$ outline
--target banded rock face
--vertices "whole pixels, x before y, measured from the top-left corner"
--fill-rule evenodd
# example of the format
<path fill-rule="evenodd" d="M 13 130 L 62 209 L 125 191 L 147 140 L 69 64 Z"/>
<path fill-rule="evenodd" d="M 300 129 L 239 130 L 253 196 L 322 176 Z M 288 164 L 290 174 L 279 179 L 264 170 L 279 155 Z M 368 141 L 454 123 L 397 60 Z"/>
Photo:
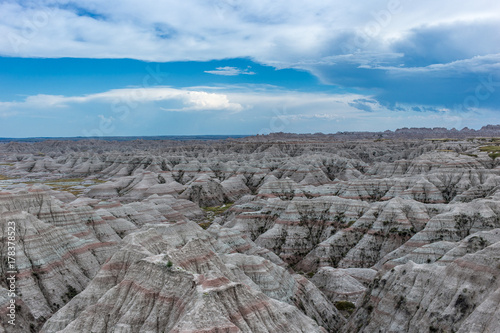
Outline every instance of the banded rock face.
<path fill-rule="evenodd" d="M 315 318 L 316 322 L 330 331 L 337 329 L 344 324 L 344 320 L 330 301 L 319 291 L 315 285 L 301 275 L 296 274 L 292 275 L 288 271 L 261 257 L 238 254 L 231 254 L 223 256 L 223 261 L 232 266 L 237 267 L 254 283 L 257 285 L 257 289 L 261 291 L 268 296 L 281 301 L 298 307 L 311 318 Z"/>
<path fill-rule="evenodd" d="M 110 225 L 120 227 L 121 221 L 126 220 L 128 224 L 131 224 L 137 228 L 149 223 L 159 223 L 187 221 L 189 219 L 199 219 L 203 214 L 199 207 L 191 201 L 175 198 L 169 195 L 160 196 L 153 195 L 140 202 L 135 202 L 124 204 L 118 202 L 98 203 L 90 204 L 96 209 L 98 214 L 102 215 Z"/>
<path fill-rule="evenodd" d="M 406 332 L 438 331 L 472 332 L 493 332 L 497 330 L 499 314 L 498 299 L 499 283 L 497 278 L 500 271 L 500 241 L 488 246 L 488 242 L 466 254 L 460 251 L 463 256 L 449 255 L 457 259 L 447 263 L 417 264 L 410 260 L 406 264 L 398 266 L 376 279 L 362 300 L 358 303 L 360 306 L 344 329 L 345 332 L 371 332 L 381 330 L 385 332 L 400 332 L 402 327 Z M 498 239 L 498 229 L 490 232 L 496 234 L 493 238 Z"/>
<path fill-rule="evenodd" d="M 69 209 L 57 200 L 42 192 L 31 192 L 10 193 L 2 192 L 0 199 L 1 253 L 3 264 L 6 263 L 8 226 L 15 225 L 16 283 L 17 304 L 26 322 L 16 328 L 20 332 L 27 332 L 26 326 L 37 327 L 67 302 L 77 293 L 84 289 L 108 257 L 113 254 L 120 237 L 101 219 L 89 209 Z M 7 265 L 2 265 L 2 287 L 6 287 Z"/>
<path fill-rule="evenodd" d="M 0 332 L 18 332 L 20 333 L 29 332 L 36 329 L 36 320 L 32 315 L 28 307 L 20 298 L 16 298 L 16 304 L 12 305 L 9 288 L 8 290 L 0 286 L 0 314 L 3 318 L 0 322 Z M 13 319 L 15 319 L 15 326 L 8 322 Z M 11 314 L 11 308 L 13 309 Z"/>
<path fill-rule="evenodd" d="M 59 311 L 44 325 L 42 332 L 65 332 L 82 331 L 105 332 L 118 329 L 125 329 L 131 332 L 200 332 L 224 330 L 238 332 L 327 332 L 294 306 L 277 299 L 282 298 L 290 300 L 298 283 L 288 272 L 265 259 L 246 255 L 230 254 L 219 255 L 216 251 L 227 252 L 230 248 L 216 240 L 196 225 L 182 222 L 174 225 L 165 225 L 132 234 L 124 239 L 124 245 L 105 265 L 85 290 Z M 330 311 L 330 329 L 339 329 L 345 320 L 324 298 L 325 307 L 314 311 Z M 308 301 L 308 310 L 322 305 L 316 303 L 323 295 L 309 282 L 310 292 L 302 294 Z M 291 282 L 280 292 L 266 284 L 263 280 L 272 280 L 277 272 Z M 249 271 L 248 260 L 256 260 L 264 264 L 258 273 Z M 317 299 L 309 299 L 315 290 Z M 276 297 L 271 299 L 266 293 Z"/>
<path fill-rule="evenodd" d="M 23 249 L 20 304 L 23 328 L 33 325 L 35 330 L 59 307 L 44 327 L 45 332 L 102 331 L 256 331 L 386 331 L 409 332 L 414 326 L 432 331 L 487 331 L 499 323 L 497 311 L 498 292 L 488 278 L 494 276 L 500 212 L 500 159 L 493 159 L 479 147 L 498 144 L 492 139 L 450 140 L 377 140 L 431 132 L 404 130 L 376 135 L 365 133 L 345 133 L 334 136 L 314 135 L 297 136 L 282 134 L 235 140 L 198 142 L 155 141 L 103 142 L 95 140 L 0 144 L 0 213 L 4 222 L 13 217 L 27 237 Z M 347 323 L 332 304 L 344 300 L 356 303 L 357 310 Z M 77 194 L 48 182 L 77 177 L 82 185 Z M 205 217 L 200 207 L 218 206 L 234 203 L 227 212 Z M 469 266 L 482 260 L 492 267 L 482 279 L 477 273 L 483 266 Z M 452 280 L 450 286 L 428 287 L 426 280 Z M 440 133 L 469 135 L 473 132 L 435 130 Z M 0 303 L 6 303 L 5 285 L 1 286 Z M 374 140 L 345 141 L 353 135 Z M 486 128 L 485 133 L 495 133 L 495 128 Z M 193 221 L 204 222 L 202 230 Z M 54 285 L 66 287 L 53 292 Z M 45 185 L 23 183 L 42 181 Z M 479 255 L 488 250 L 488 258 Z"/>
<path fill-rule="evenodd" d="M 228 200 L 224 193 L 224 189 L 218 180 L 211 178 L 207 175 L 203 175 L 190 182 L 187 188 L 180 196 L 180 198 L 186 199 L 196 203 L 201 206 L 217 206 L 221 205 Z"/>
<path fill-rule="evenodd" d="M 0 222 L 2 233 L 2 249 L 6 248 L 8 222 L 13 222 L 16 227 L 16 270 L 18 305 L 22 306 L 17 312 L 25 313 L 26 323 L 17 327 L 20 332 L 31 326 L 35 329 L 79 292 L 85 288 L 108 258 L 113 254 L 122 237 L 135 231 L 147 223 L 165 223 L 169 221 L 188 221 L 186 216 L 197 217 L 202 213 L 194 203 L 169 196 L 164 197 L 152 196 L 140 205 L 133 203 L 123 205 L 119 203 L 104 205 L 95 201 L 83 201 L 66 204 L 49 195 L 54 192 L 45 187 L 32 186 L 9 192 L 3 191 L 0 195 Z M 2 287 L 6 287 L 5 282 L 5 265 L 2 265 Z M 6 249 L 2 254 L 2 264 L 6 259 Z"/>
<path fill-rule="evenodd" d="M 337 269 L 330 267 L 323 267 L 315 274 L 311 280 L 332 302 L 341 301 L 349 301 L 355 303 L 364 293 L 367 288 L 365 285 L 370 283 L 378 272 L 371 269 L 358 269 L 358 271 L 350 271 L 350 269 Z"/>
<path fill-rule="evenodd" d="M 115 180 L 106 182 L 106 183 L 93 186 L 86 194 L 88 197 L 102 199 L 113 199 L 119 197 L 121 201 L 134 201 L 146 198 L 153 194 L 162 195 L 174 195 L 176 196 L 186 188 L 175 181 L 170 173 L 166 172 L 157 173 L 149 172 L 136 172 L 134 175 L 130 176 L 121 177 Z"/>
<path fill-rule="evenodd" d="M 384 256 L 375 266 L 379 268 L 385 265 L 390 269 L 395 263 L 394 259 L 403 258 L 407 255 L 415 254 L 419 251 L 425 252 L 429 250 L 440 254 L 449 248 L 448 242 L 457 242 L 476 232 L 487 231 L 500 227 L 500 208 L 495 200 L 487 199 L 478 199 L 468 203 L 464 203 L 444 206 L 440 208 L 433 207 L 428 213 L 435 214 L 427 223 L 423 229 L 414 235 L 404 244 L 390 253 Z M 432 256 L 427 259 L 433 261 Z M 443 213 L 438 213 L 439 209 Z"/>

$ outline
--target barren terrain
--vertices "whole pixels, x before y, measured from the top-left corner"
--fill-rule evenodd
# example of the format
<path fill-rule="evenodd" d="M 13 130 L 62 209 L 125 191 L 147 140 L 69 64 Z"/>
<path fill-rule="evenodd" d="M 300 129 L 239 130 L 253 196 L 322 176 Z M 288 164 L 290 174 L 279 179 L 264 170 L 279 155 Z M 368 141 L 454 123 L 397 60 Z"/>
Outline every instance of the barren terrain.
<path fill-rule="evenodd" d="M 497 332 L 500 325 L 500 214 L 500 127 L 488 125 L 481 130 L 407 129 L 394 132 L 300 135 L 286 134 L 208 141 L 133 140 L 129 141 L 57 140 L 0 143 L 0 212 L 1 238 L 0 332 L 305 332 Z M 16 327 L 8 324 L 7 242 L 9 222 L 14 222 L 16 233 Z"/>

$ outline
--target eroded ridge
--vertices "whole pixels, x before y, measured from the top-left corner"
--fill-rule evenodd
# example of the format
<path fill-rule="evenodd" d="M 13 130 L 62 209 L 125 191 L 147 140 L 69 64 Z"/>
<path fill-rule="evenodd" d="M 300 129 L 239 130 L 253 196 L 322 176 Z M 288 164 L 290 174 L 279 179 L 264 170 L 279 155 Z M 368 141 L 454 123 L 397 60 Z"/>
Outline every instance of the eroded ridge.
<path fill-rule="evenodd" d="M 494 332 L 500 323 L 500 291 L 497 279 L 500 267 L 500 173 L 498 128 L 492 125 L 479 131 L 403 130 L 384 134 L 348 133 L 333 135 L 304 135 L 278 134 L 216 141 L 57 141 L 0 143 L 0 221 L 2 236 L 0 302 L 0 331 L 27 332 L 417 332 Z M 6 267 L 9 222 L 16 227 L 16 327 L 8 326 L 6 309 L 10 301 Z"/>

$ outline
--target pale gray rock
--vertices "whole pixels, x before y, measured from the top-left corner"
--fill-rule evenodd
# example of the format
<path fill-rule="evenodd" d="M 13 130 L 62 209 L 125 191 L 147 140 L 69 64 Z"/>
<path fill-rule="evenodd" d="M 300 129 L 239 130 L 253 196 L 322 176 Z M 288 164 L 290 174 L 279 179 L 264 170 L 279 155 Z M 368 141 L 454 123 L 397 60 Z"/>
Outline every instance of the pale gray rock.
<path fill-rule="evenodd" d="M 103 331 L 125 329 L 131 332 L 141 332 L 145 331 L 158 332 L 166 330 L 172 332 L 199 332 L 216 329 L 227 329 L 245 332 L 262 332 L 286 330 L 292 332 L 325 332 L 314 321 L 303 314 L 296 307 L 268 297 L 261 291 L 239 281 L 231 269 L 235 264 L 226 266 L 218 255 L 198 237 L 187 240 L 184 232 L 178 233 L 179 229 L 174 226 L 173 232 L 168 232 L 169 226 L 163 226 L 160 234 L 153 229 L 132 234 L 124 239 L 124 247 L 110 259 L 85 291 L 77 296 L 46 323 L 41 332 Z M 171 237 L 179 237 L 187 243 L 178 247 Z M 197 230 L 197 225 L 182 224 L 190 229 Z M 110 306 L 113 310 L 103 311 Z M 343 321 L 339 315 L 339 323 Z"/>
<path fill-rule="evenodd" d="M 337 269 L 329 267 L 323 267 L 315 274 L 311 280 L 332 302 L 341 301 L 349 301 L 355 303 L 363 294 L 366 289 L 367 289 L 365 285 L 352 276 L 344 269 Z"/>
<path fill-rule="evenodd" d="M 498 144 L 499 127 L 487 126 L 480 130 L 404 129 L 396 131 L 298 135 L 283 133 L 239 139 L 208 141 L 142 140 L 120 141 L 89 140 L 0 143 L 0 213 L 3 218 L 11 214 L 20 224 L 27 223 L 23 266 L 21 306 L 22 326 L 38 330 L 48 316 L 44 331 L 156 332 L 162 331 L 304 331 L 389 332 L 438 331 L 481 332 L 494 331 L 498 325 L 498 287 L 495 282 L 500 207 L 500 161 L 480 147 Z M 332 304 L 343 299 L 355 303 L 357 309 L 347 324 Z M 70 188 L 52 186 L 49 181 L 76 178 L 78 183 Z M 0 302 L 5 302 L 5 285 L 1 285 Z M 210 207 L 234 203 L 229 210 Z M 51 291 L 56 286 L 65 286 L 66 292 Z M 32 275 L 44 272 L 37 284 Z M 149 281 L 142 274 L 159 280 Z"/>
<path fill-rule="evenodd" d="M 371 332 L 379 330 L 386 332 L 400 332 L 402 328 L 407 332 L 437 331 L 486 332 L 499 324 L 499 309 L 495 301 L 498 294 L 499 284 L 497 277 L 499 273 L 499 258 L 500 241 L 474 253 L 464 255 L 445 266 L 436 264 L 416 264 L 411 261 L 396 267 L 375 280 L 372 286 L 359 303 L 360 307 L 355 313 L 343 330 L 347 332 Z"/>

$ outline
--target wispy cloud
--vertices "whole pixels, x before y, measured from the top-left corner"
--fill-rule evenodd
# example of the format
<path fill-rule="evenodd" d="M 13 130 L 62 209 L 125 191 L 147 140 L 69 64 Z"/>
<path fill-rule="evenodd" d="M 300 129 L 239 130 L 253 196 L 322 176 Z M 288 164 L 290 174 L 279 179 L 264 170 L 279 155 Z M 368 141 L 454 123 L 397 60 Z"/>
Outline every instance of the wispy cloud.
<path fill-rule="evenodd" d="M 432 64 L 427 66 L 413 67 L 392 66 L 374 65 L 365 65 L 359 67 L 361 68 L 387 70 L 394 73 L 431 73 L 451 76 L 455 76 L 456 74 L 471 73 L 490 73 L 496 71 L 500 72 L 500 53 L 498 54 L 490 54 L 482 56 L 477 56 L 467 59 L 453 61 L 448 63 L 438 64 Z"/>
<path fill-rule="evenodd" d="M 226 66 L 224 67 L 217 67 L 216 70 L 212 70 L 206 71 L 204 72 L 206 73 L 225 76 L 249 75 L 255 75 L 256 73 L 249 70 L 251 69 L 248 68 L 243 70 L 235 67 Z"/>

